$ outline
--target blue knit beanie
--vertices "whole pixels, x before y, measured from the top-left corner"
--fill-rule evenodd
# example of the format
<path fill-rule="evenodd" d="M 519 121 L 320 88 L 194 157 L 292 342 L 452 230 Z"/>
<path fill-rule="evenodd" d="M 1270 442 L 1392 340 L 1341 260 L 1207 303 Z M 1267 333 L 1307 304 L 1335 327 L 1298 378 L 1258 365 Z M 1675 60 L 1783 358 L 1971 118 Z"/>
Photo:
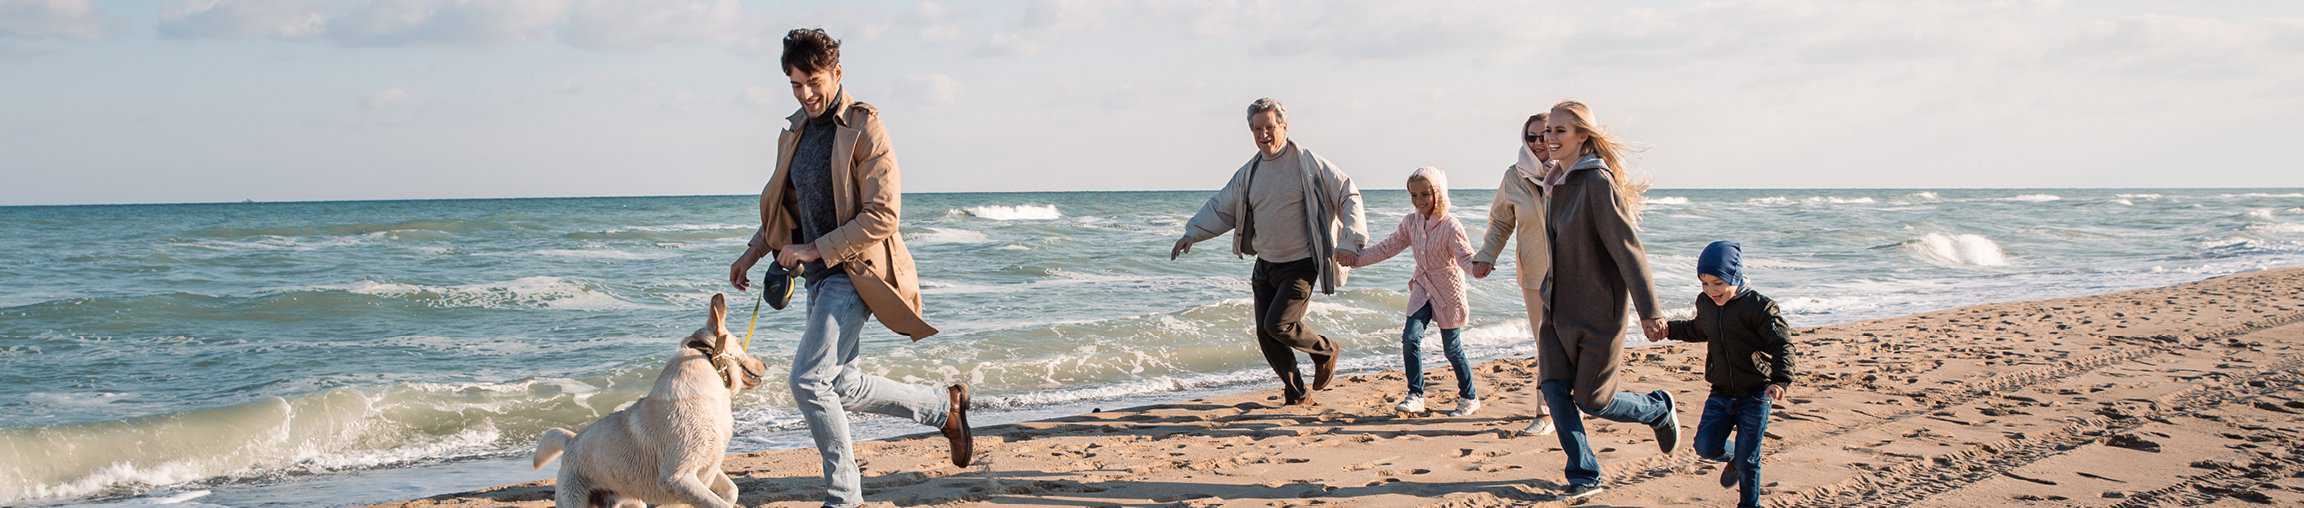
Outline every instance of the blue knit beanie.
<path fill-rule="evenodd" d="M 1724 240 L 1712 242 L 1704 248 L 1698 260 L 1696 272 L 1700 275 L 1713 275 L 1732 285 L 1742 286 L 1745 282 L 1740 246 L 1737 242 Z"/>

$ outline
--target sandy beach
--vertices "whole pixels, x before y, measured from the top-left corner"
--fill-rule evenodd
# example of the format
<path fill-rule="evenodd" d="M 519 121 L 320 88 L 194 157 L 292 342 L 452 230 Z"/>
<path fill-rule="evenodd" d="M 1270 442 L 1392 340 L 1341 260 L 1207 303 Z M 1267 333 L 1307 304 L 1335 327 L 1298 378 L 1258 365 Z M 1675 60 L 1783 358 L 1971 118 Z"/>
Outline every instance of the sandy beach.
<path fill-rule="evenodd" d="M 2304 269 L 2285 269 L 2226 276 L 2189 284 L 2076 298 L 1985 305 L 1799 330 L 1800 380 L 1769 425 L 1764 472 L 1769 506 L 2304 506 L 2304 293 Z M 945 463 L 942 441 L 927 435 L 858 444 L 870 503 L 899 505 L 1460 506 L 1552 506 L 1562 459 L 1554 436 L 1512 437 L 1533 412 L 1536 366 L 1526 358 L 1491 361 L 1476 368 L 1489 407 L 1473 417 L 1393 414 L 1402 383 L 1399 371 L 1349 375 L 1316 397 L 1315 407 L 1277 407 L 1276 389 L 978 429 L 978 466 L 962 470 Z M 1686 447 L 1660 455 L 1647 428 L 1586 419 L 1606 474 L 1606 491 L 1585 506 L 1733 505 L 1734 491 L 1716 486 L 1717 463 L 1700 460 Z M 813 450 L 793 449 L 734 455 L 726 464 L 748 506 L 814 506 L 821 492 Z M 1673 343 L 1627 351 L 1624 389 L 1668 388 L 1680 398 L 1681 421 L 1692 434 L 1703 395 L 1702 345 Z M 541 481 L 395 503 L 388 506 L 548 506 L 551 484 Z M 1446 369 L 1428 369 L 1435 408 L 1454 404 Z M 1362 350 L 1348 354 L 1397 355 L 1396 349 Z M 1671 295 L 1680 307 L 1691 295 Z"/>

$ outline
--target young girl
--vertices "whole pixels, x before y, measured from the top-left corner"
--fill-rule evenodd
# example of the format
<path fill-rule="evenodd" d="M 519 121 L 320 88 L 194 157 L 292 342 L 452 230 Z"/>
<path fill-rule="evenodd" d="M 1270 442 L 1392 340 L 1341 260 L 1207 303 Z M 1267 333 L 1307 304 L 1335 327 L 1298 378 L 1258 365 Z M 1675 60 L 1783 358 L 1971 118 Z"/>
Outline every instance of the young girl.
<path fill-rule="evenodd" d="M 1392 235 L 1360 252 L 1355 268 L 1373 265 L 1406 250 L 1412 250 L 1415 264 L 1409 283 L 1409 312 L 1402 336 L 1403 357 L 1408 381 L 1408 395 L 1396 408 L 1400 412 L 1420 413 L 1425 411 L 1420 342 L 1426 326 L 1434 325 L 1441 329 L 1443 349 L 1457 380 L 1459 395 L 1457 407 L 1447 414 L 1460 417 L 1476 412 L 1482 405 L 1471 377 L 1471 366 L 1465 359 L 1458 335 L 1468 318 L 1463 269 L 1470 264 L 1474 252 L 1458 220 L 1448 214 L 1448 199 L 1445 175 L 1435 167 L 1422 167 L 1413 172 L 1406 185 L 1416 212 L 1405 217 Z"/>

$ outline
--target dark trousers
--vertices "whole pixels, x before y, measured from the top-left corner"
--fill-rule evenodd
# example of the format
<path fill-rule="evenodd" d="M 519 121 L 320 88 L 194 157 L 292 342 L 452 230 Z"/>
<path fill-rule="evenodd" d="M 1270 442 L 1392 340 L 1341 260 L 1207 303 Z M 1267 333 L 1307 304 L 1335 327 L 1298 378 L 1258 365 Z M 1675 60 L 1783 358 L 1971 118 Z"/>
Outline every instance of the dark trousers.
<path fill-rule="evenodd" d="M 1281 382 L 1287 399 L 1292 401 L 1306 397 L 1310 391 L 1298 367 L 1294 351 L 1303 351 L 1317 358 L 1337 354 L 1335 344 L 1311 329 L 1303 320 L 1318 277 L 1318 259 L 1308 258 L 1292 262 L 1274 263 L 1257 259 L 1251 280 L 1258 347 Z"/>
<path fill-rule="evenodd" d="M 1763 390 L 1748 395 L 1738 396 L 1716 394 L 1707 398 L 1696 433 L 1694 447 L 1698 455 L 1706 459 L 1732 462 L 1738 471 L 1740 494 L 1738 507 L 1759 507 L 1762 438 L 1773 406 Z M 1735 439 L 1729 441 L 1732 429 Z"/>

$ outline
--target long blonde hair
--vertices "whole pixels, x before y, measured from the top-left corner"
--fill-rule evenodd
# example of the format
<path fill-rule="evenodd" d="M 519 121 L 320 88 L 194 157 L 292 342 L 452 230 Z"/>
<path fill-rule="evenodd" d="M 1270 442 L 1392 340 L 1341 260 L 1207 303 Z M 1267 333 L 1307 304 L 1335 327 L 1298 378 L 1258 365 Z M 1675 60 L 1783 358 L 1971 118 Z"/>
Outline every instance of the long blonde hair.
<path fill-rule="evenodd" d="M 1626 161 L 1626 156 L 1632 149 L 1606 131 L 1584 103 L 1574 100 L 1565 100 L 1552 107 L 1550 118 L 1565 118 L 1574 127 L 1588 136 L 1579 153 L 1596 155 L 1605 162 L 1612 177 L 1612 185 L 1626 215 L 1634 226 L 1638 227 L 1644 205 L 1644 193 L 1651 185 L 1646 178 L 1635 179 L 1630 176 L 1631 170 Z M 1563 161 L 1562 171 L 1573 168 L 1577 161 Z"/>

